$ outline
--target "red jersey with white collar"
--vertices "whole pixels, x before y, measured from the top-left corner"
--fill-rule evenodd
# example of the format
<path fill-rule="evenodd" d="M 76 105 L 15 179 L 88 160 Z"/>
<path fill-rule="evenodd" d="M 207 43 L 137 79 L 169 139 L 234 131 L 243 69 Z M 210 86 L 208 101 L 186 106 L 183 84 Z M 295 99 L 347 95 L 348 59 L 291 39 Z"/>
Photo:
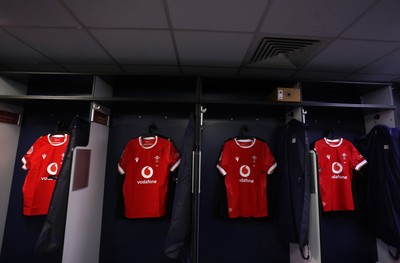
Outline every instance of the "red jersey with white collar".
<path fill-rule="evenodd" d="M 229 218 L 244 217 L 263 217 L 268 216 L 267 195 L 267 174 L 272 174 L 277 165 L 275 159 L 266 143 L 255 138 L 243 140 L 239 140 L 235 138 L 225 142 L 217 165 L 217 168 L 222 175 L 225 176 L 225 183 L 227 195 L 228 207 L 228 212 Z"/>
<path fill-rule="evenodd" d="M 152 137 L 138 137 L 131 140 L 126 145 L 118 165 L 118 170 L 120 174 L 126 174 L 123 188 L 123 192 L 125 204 L 125 216 L 128 218 L 139 218 L 160 217 L 166 214 L 166 200 L 169 182 L 168 177 L 169 173 L 174 171 L 180 165 L 180 154 L 171 141 L 158 136 Z"/>
<path fill-rule="evenodd" d="M 324 138 L 315 142 L 314 150 L 316 151 L 318 157 L 319 175 L 320 194 L 322 199 L 323 211 L 345 210 L 350 211 L 354 211 L 354 204 L 351 184 L 353 173 L 353 169 L 358 170 L 368 162 L 365 159 L 353 145 L 350 141 L 342 138 L 331 140 Z"/>
<path fill-rule="evenodd" d="M 68 134 L 56 135 L 51 135 L 49 134 L 38 138 L 30 148 L 28 152 L 23 156 L 22 160 L 24 170 L 29 170 L 26 176 L 22 190 L 23 192 L 23 215 L 42 215 L 47 214 L 56 182 L 57 177 L 60 171 L 69 140 L 70 136 Z"/>

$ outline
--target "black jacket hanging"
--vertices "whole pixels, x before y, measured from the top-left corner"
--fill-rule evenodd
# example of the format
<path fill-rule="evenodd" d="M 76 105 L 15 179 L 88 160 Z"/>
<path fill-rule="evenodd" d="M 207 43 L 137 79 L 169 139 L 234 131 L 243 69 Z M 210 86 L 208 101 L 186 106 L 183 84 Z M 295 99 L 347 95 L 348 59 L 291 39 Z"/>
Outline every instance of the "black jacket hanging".
<path fill-rule="evenodd" d="M 400 153 L 400 149 L 399 145 L 400 141 L 400 130 L 397 128 L 392 128 L 382 125 L 377 125 L 368 133 L 368 140 L 366 148 L 366 158 L 368 161 L 366 172 L 368 177 L 368 189 L 367 198 L 368 220 L 370 228 L 375 237 L 379 238 L 389 245 L 399 248 L 400 246 Z"/>
<path fill-rule="evenodd" d="M 305 255 L 304 250 L 308 248 L 309 203 L 310 201 L 310 164 L 308 136 L 306 130 L 306 124 L 294 119 L 292 119 L 280 129 L 276 157 L 278 163 L 277 170 L 278 176 L 276 176 L 278 183 L 278 210 L 279 234 L 283 240 L 294 243 L 298 243 L 301 255 L 306 260 L 310 255 Z"/>
<path fill-rule="evenodd" d="M 70 184 L 70 180 L 72 165 L 72 157 L 73 151 L 76 146 L 85 146 L 88 144 L 89 138 L 90 123 L 78 116 L 73 119 L 70 126 L 70 140 L 66 152 L 62 167 L 61 168 L 53 194 L 48 213 L 43 227 L 37 241 L 36 245 L 35 252 L 41 254 L 60 251 L 63 246 L 66 217 Z"/>
<path fill-rule="evenodd" d="M 191 196 L 192 182 L 192 154 L 195 144 L 195 128 L 194 115 L 190 114 L 189 121 L 184 136 L 184 142 L 181 157 L 182 155 L 181 163 L 178 172 L 178 181 L 175 190 L 175 194 L 173 203 L 171 221 L 165 242 L 164 251 L 167 257 L 175 259 L 181 256 L 185 253 L 189 253 L 189 249 L 191 233 L 192 219 L 191 215 L 192 211 L 191 204 L 192 200 Z"/>

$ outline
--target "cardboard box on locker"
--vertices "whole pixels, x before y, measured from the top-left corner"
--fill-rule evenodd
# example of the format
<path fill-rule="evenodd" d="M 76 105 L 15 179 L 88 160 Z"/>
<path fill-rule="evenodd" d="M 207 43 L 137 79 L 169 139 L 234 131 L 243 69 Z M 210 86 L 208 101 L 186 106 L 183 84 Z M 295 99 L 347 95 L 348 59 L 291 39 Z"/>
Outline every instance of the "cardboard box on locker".
<path fill-rule="evenodd" d="M 298 88 L 297 88 L 277 87 L 268 97 L 268 101 L 287 102 L 300 102 L 301 100 L 301 90 L 302 89 Z"/>

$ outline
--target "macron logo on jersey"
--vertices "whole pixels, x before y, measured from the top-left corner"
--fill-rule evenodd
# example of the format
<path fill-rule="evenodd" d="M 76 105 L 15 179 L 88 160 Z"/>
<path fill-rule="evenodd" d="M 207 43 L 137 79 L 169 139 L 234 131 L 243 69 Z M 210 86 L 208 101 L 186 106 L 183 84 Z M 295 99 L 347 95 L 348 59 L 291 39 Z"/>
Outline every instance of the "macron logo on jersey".
<path fill-rule="evenodd" d="M 46 154 L 42 154 L 42 158 L 45 159 L 47 155 Z"/>

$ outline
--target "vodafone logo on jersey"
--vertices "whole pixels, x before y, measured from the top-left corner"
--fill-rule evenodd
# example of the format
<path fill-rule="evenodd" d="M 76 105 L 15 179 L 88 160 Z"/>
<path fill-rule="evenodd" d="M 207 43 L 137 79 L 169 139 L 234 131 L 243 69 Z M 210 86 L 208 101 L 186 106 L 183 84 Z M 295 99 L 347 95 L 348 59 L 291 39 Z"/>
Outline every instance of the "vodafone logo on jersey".
<path fill-rule="evenodd" d="M 47 173 L 50 175 L 57 175 L 58 171 L 58 164 L 56 163 L 52 163 L 48 165 L 47 168 Z"/>
<path fill-rule="evenodd" d="M 43 177 L 45 176 L 40 177 L 41 181 L 49 181 L 56 180 L 56 176 L 58 173 L 59 168 L 57 163 L 55 162 L 51 163 L 47 166 L 47 169 L 46 169 L 49 176 L 47 177 L 48 176 Z"/>
<path fill-rule="evenodd" d="M 343 169 L 342 163 L 341 165 L 339 162 L 333 162 L 332 165 L 332 172 L 335 174 L 330 178 L 335 179 L 341 179 L 348 180 L 346 179 L 349 177 L 345 176 L 339 174 L 342 173 Z"/>
<path fill-rule="evenodd" d="M 57 175 L 58 171 L 58 164 L 54 162 L 50 164 L 47 167 L 47 171 L 49 175 Z"/>
<path fill-rule="evenodd" d="M 332 165 L 332 172 L 336 174 L 340 174 L 343 170 L 343 166 L 338 162 L 333 162 Z"/>
<path fill-rule="evenodd" d="M 142 168 L 141 173 L 142 177 L 143 177 L 147 179 L 151 178 L 153 175 L 153 170 L 150 166 L 146 166 Z"/>
<path fill-rule="evenodd" d="M 239 170 L 240 175 L 243 177 L 247 177 L 249 176 L 251 171 L 249 166 L 245 165 L 242 165 Z"/>
<path fill-rule="evenodd" d="M 249 179 L 246 177 L 249 177 L 251 172 L 251 168 L 247 165 L 242 165 L 239 169 L 239 174 L 244 178 L 239 179 L 239 182 L 244 183 L 254 183 L 254 181 L 253 179 Z"/>
<path fill-rule="evenodd" d="M 137 184 L 156 184 L 157 182 L 157 180 L 151 180 L 150 178 L 153 176 L 154 172 L 153 168 L 149 166 L 144 166 L 141 171 L 141 176 L 146 179 L 144 180 L 139 180 L 138 179 Z"/>

